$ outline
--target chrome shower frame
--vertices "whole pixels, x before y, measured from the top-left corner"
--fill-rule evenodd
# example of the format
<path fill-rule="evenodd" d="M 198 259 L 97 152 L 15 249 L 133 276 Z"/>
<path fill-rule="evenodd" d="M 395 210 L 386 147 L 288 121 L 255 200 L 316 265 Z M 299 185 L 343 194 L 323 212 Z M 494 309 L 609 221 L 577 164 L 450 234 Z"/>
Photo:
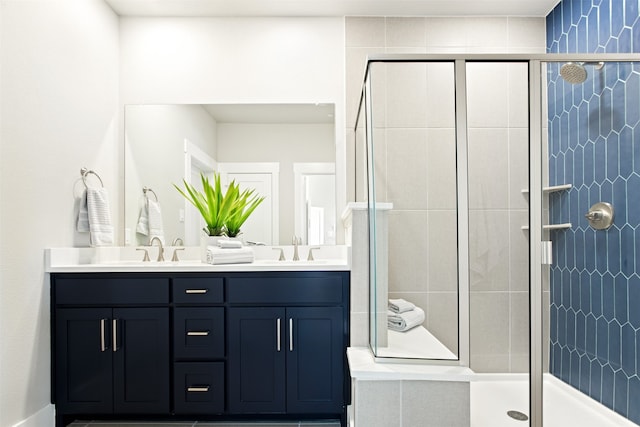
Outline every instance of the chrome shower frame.
<path fill-rule="evenodd" d="M 377 54 L 368 56 L 365 74 L 365 83 L 367 81 L 369 66 L 372 62 L 455 61 L 456 101 L 457 105 L 466 106 L 466 71 L 464 65 L 468 62 L 527 62 L 529 69 L 529 137 L 530 141 L 529 164 L 529 182 L 530 290 L 529 294 L 530 320 L 530 427 L 543 427 L 543 310 L 542 288 L 544 268 L 549 268 L 544 264 L 543 251 L 543 165 L 542 150 L 544 139 L 543 131 L 546 118 L 542 115 L 543 95 L 541 91 L 544 78 L 542 71 L 543 64 L 572 62 L 578 64 L 596 65 L 597 69 L 608 62 L 640 62 L 640 54 L 464 54 L 458 55 L 436 54 Z M 469 366 L 469 309 L 468 240 L 462 239 L 459 258 L 459 312 L 460 338 L 459 361 L 437 363 Z M 468 223 L 466 191 L 466 181 L 462 180 L 465 184 L 458 191 L 458 196 L 462 203 L 458 208 L 461 212 L 459 234 L 468 237 Z M 466 147 L 467 141 L 465 112 L 456 122 L 457 130 L 456 143 L 458 147 Z M 457 177 L 466 178 L 466 157 L 460 159 L 465 166 Z"/>

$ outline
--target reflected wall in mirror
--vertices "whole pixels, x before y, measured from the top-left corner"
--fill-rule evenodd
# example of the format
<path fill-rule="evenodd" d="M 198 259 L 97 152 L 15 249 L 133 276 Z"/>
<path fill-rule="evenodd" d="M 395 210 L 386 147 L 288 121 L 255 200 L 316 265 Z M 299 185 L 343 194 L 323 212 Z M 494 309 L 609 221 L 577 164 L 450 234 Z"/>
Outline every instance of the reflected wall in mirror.
<path fill-rule="evenodd" d="M 178 192 L 172 184 L 182 186 L 183 179 L 197 185 L 200 173 L 221 172 L 224 183 L 234 179 L 243 187 L 253 188 L 268 198 L 243 226 L 243 240 L 274 244 L 290 244 L 294 235 L 303 237 L 303 243 L 335 244 L 336 205 L 335 200 L 335 139 L 334 108 L 333 104 L 172 104 L 168 105 L 129 105 L 125 107 L 125 243 L 136 245 L 148 245 L 151 235 L 161 235 L 167 245 L 179 237 L 188 245 L 199 245 L 202 226 L 200 215 Z M 296 226 L 296 220 L 314 224 L 313 240 L 309 239 L 308 227 L 303 234 Z M 151 188 L 157 197 L 157 204 L 147 202 L 143 187 Z M 299 190 L 294 167 L 308 172 L 302 174 L 304 194 Z M 144 212 L 149 206 L 147 224 L 149 231 L 146 235 L 138 232 L 145 221 Z M 296 218 L 301 214 L 307 215 L 306 219 Z M 330 181 L 318 185 L 315 181 Z M 147 192 L 154 202 L 154 195 Z"/>

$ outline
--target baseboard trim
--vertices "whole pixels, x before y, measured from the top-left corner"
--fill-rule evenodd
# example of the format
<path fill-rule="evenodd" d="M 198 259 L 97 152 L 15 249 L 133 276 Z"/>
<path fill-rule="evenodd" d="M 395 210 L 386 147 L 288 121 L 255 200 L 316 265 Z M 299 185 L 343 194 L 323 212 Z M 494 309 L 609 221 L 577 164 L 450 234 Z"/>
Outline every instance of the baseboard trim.
<path fill-rule="evenodd" d="M 55 410 L 54 405 L 50 404 L 41 409 L 37 412 L 26 419 L 13 425 L 12 427 L 45 427 L 49 426 L 53 427 L 55 424 Z"/>

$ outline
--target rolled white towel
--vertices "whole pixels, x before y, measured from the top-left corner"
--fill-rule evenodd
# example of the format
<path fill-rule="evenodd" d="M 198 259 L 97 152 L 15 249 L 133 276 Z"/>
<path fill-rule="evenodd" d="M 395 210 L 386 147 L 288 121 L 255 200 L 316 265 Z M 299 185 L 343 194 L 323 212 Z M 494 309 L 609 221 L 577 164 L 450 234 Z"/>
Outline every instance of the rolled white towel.
<path fill-rule="evenodd" d="M 206 262 L 213 265 L 220 264 L 227 264 L 250 263 L 254 261 L 254 251 L 250 248 L 222 248 L 214 246 L 208 246 L 206 253 Z"/>
<path fill-rule="evenodd" d="M 388 306 L 389 310 L 395 313 L 401 313 L 413 310 L 416 306 L 414 304 L 403 299 L 389 299 L 389 303 Z"/>
<path fill-rule="evenodd" d="M 391 311 L 388 311 L 388 328 L 395 331 L 404 332 L 422 324 L 425 319 L 425 314 L 423 309 L 417 307 L 412 310 L 401 313 L 395 313 Z"/>

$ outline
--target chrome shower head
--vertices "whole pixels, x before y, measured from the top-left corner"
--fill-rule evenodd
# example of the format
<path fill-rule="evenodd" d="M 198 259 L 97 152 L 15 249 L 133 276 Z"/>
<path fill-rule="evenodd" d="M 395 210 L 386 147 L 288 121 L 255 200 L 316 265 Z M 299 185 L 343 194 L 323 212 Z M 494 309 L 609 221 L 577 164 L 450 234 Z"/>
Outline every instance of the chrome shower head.
<path fill-rule="evenodd" d="M 560 70 L 560 74 L 563 79 L 567 82 L 572 84 L 576 84 L 583 83 L 587 78 L 587 72 L 584 65 L 595 65 L 598 70 L 603 67 L 604 63 L 600 62 L 594 62 L 590 63 L 586 62 L 567 62 L 561 66 Z"/>

